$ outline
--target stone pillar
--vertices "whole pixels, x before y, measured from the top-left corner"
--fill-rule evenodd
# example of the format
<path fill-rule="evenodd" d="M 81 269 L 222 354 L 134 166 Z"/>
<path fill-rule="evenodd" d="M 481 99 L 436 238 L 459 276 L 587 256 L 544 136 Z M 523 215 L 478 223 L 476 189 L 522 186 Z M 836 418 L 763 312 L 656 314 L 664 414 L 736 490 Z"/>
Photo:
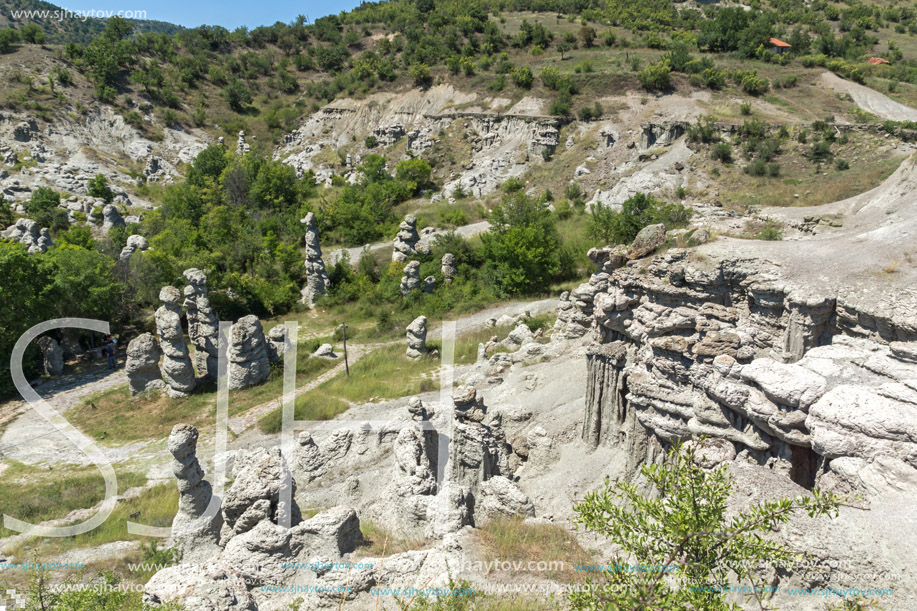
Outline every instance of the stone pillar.
<path fill-rule="evenodd" d="M 63 374 L 63 352 L 57 341 L 48 336 L 43 336 L 38 339 L 37 343 L 38 347 L 42 354 L 42 366 L 45 374 L 51 376 L 57 376 Z"/>
<path fill-rule="evenodd" d="M 270 372 L 270 364 L 266 342 L 261 323 L 255 315 L 249 315 L 240 319 L 231 326 L 228 355 L 229 360 L 228 377 L 228 389 L 238 390 L 259 384 L 266 380 Z"/>
<path fill-rule="evenodd" d="M 315 221 L 315 213 L 309 212 L 300 222 L 306 225 L 305 246 L 306 283 L 301 292 L 301 302 L 311 307 L 317 298 L 324 294 L 330 286 L 330 283 L 322 256 L 318 231 Z"/>
<path fill-rule="evenodd" d="M 454 255 L 451 253 L 446 253 L 443 257 L 441 263 L 441 268 L 444 278 L 444 284 L 451 284 L 454 278 L 457 274 L 457 268 Z"/>
<path fill-rule="evenodd" d="M 219 320 L 209 301 L 205 273 L 198 269 L 192 268 L 184 271 L 183 275 L 189 283 L 184 290 L 185 299 L 184 306 L 188 323 L 188 333 L 190 341 L 195 347 L 194 363 L 199 375 L 207 379 L 215 380 L 217 376 L 218 348 L 219 336 Z"/>
<path fill-rule="evenodd" d="M 187 346 L 184 339 L 181 324 L 181 316 L 182 312 L 180 304 L 181 295 L 175 287 L 167 286 L 162 289 L 159 296 L 163 304 L 155 313 L 155 319 L 160 346 L 164 355 L 161 367 L 163 379 L 167 383 L 169 396 L 175 398 L 184 397 L 191 393 L 195 386 L 194 371 Z"/>
<path fill-rule="evenodd" d="M 126 355 L 126 370 L 131 395 L 135 395 L 151 389 L 161 389 L 165 387 L 159 368 L 159 363 L 162 352 L 154 336 L 150 333 L 144 333 L 130 341 L 127 346 Z"/>
<path fill-rule="evenodd" d="M 187 561 L 202 561 L 219 552 L 218 542 L 223 520 L 221 512 L 217 510 L 210 519 L 202 519 L 213 495 L 211 484 L 204 479 L 204 472 L 196 456 L 196 450 L 199 433 L 196 428 L 187 424 L 178 424 L 173 428 L 168 441 L 168 448 L 173 457 L 172 470 L 177 479 L 179 494 L 179 507 L 172 526 L 172 536 L 178 542 L 183 553 L 183 559 Z"/>
<path fill-rule="evenodd" d="M 417 359 L 426 354 L 427 350 L 425 342 L 427 333 L 426 324 L 427 320 L 425 316 L 419 316 L 406 328 L 407 346 L 406 355 L 412 359 Z"/>
<path fill-rule="evenodd" d="M 392 260 L 398 262 L 402 262 L 406 261 L 411 257 L 417 254 L 416 246 L 420 239 L 417 229 L 417 218 L 412 214 L 408 214 L 400 225 L 399 230 L 393 242 L 394 248 L 392 256 Z"/>
<path fill-rule="evenodd" d="M 421 289 L 421 281 L 419 271 L 420 263 L 416 261 L 411 261 L 405 266 L 404 273 L 400 286 L 400 292 L 405 297 L 413 291 Z"/>

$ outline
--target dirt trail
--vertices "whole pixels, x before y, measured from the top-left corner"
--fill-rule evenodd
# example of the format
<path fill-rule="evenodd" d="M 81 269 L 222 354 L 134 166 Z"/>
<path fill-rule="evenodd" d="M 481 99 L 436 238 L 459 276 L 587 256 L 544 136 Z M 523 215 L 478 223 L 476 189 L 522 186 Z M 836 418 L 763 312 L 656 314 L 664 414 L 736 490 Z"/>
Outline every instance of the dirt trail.
<path fill-rule="evenodd" d="M 368 248 L 370 252 L 392 247 L 393 243 L 391 240 L 360 247 L 339 249 L 332 251 L 326 256 L 326 265 L 333 265 L 342 257 L 345 252 L 349 255 L 350 262 L 354 265 L 359 261 L 362 252 L 364 248 Z M 456 235 L 466 238 L 470 238 L 485 232 L 490 228 L 489 222 L 485 221 L 474 223 L 454 229 Z M 437 230 L 437 234 L 444 234 L 449 233 L 445 230 Z"/>
<path fill-rule="evenodd" d="M 842 93 L 847 93 L 860 108 L 886 120 L 905 121 L 917 121 L 917 110 L 909 107 L 893 100 L 887 96 L 865 86 L 841 78 L 829 71 L 821 75 L 822 82 L 829 87 Z"/>

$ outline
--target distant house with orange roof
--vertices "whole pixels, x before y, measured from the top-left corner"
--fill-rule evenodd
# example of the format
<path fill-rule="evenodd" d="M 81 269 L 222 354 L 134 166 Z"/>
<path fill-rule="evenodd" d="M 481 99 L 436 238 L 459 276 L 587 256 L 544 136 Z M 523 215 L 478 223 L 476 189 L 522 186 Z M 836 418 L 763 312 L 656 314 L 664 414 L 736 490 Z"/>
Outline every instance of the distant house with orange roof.
<path fill-rule="evenodd" d="M 882 65 L 890 65 L 890 61 L 886 59 L 878 57 L 868 57 L 866 61 L 870 64 L 875 66 Z"/>
<path fill-rule="evenodd" d="M 790 49 L 791 45 L 781 40 L 773 37 L 769 39 L 768 43 L 773 53 L 780 54 Z"/>

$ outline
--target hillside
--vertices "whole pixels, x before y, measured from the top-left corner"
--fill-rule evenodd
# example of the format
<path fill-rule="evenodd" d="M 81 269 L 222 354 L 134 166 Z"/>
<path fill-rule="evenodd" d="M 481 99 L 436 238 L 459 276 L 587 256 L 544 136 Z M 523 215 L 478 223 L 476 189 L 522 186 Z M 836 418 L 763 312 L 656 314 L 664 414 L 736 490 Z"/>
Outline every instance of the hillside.
<path fill-rule="evenodd" d="M 122 599 L 53 597 L 34 605 L 70 611 L 92 608 L 282 609 L 729 609 L 863 610 L 874 607 L 867 591 L 888 611 L 915 609 L 917 574 L 899 561 L 916 542 L 911 507 L 917 484 L 914 417 L 917 346 L 913 188 L 917 142 L 917 8 L 895 1 L 723 2 L 652 0 L 391 0 L 320 18 L 231 31 L 216 24 L 191 29 L 123 19 L 0 23 L 0 400 L 0 468 L 0 512 L 51 525 L 81 521 L 96 511 L 105 487 L 92 465 L 108 459 L 124 487 L 106 527 L 70 537 L 41 537 L 0 525 L 0 561 L 86 562 L 71 578 L 56 572 L 30 586 L 27 572 L 0 572 L 0 589 L 40 593 L 68 579 L 144 585 Z M 15 395 L 9 358 L 20 335 L 45 320 L 88 317 L 109 322 L 117 343 L 86 329 L 50 329 L 24 353 L 24 376 L 97 452 L 90 457 Z M 659 567 L 672 554 L 691 581 L 581 567 L 620 565 L 622 547 L 640 563 Z M 755 503 L 780 515 L 732 541 L 727 520 Z M 625 495 L 641 511 L 623 516 L 600 493 L 606 481 L 634 483 Z M 393 589 L 476 588 L 467 598 L 401 598 Z M 174 529 L 158 550 L 123 524 L 131 521 Z M 480 569 L 482 562 L 560 560 L 546 571 Z M 649 484 L 678 468 L 690 486 L 657 496 Z M 775 588 L 763 601 L 723 587 L 748 583 Z M 298 429 L 289 437 L 281 394 L 291 392 Z M 350 563 L 351 571 L 291 568 L 325 560 Z M 217 379 L 224 364 L 231 400 L 225 407 Z M 588 577 L 609 587 L 598 593 L 582 588 Z M 302 588 L 300 600 L 270 586 Z M 743 573 L 726 561 L 756 563 Z"/>
<path fill-rule="evenodd" d="M 108 20 L 103 18 L 68 15 L 65 8 L 42 0 L 3 0 L 0 4 L 0 27 L 18 29 L 28 24 L 38 25 L 45 34 L 45 39 L 49 44 L 88 43 L 103 31 Z M 128 19 L 138 32 L 151 32 L 172 35 L 184 28 L 161 21 L 142 19 Z"/>

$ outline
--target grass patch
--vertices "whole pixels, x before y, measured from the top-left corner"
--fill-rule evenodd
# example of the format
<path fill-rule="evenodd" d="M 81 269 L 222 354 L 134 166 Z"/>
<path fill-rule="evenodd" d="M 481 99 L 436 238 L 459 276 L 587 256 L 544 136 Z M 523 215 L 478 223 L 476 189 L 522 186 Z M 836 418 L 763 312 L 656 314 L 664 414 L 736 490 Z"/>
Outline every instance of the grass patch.
<path fill-rule="evenodd" d="M 360 523 L 365 542 L 356 550 L 355 555 L 362 557 L 370 556 L 385 557 L 413 550 L 423 549 L 431 542 L 422 537 L 407 537 L 394 533 L 383 527 L 378 525 L 371 521 L 365 520 Z"/>
<path fill-rule="evenodd" d="M 71 537 L 49 538 L 31 538 L 27 541 L 19 544 L 9 551 L 17 558 L 31 557 L 46 558 L 63 553 L 69 550 L 93 547 L 117 541 L 133 540 L 148 541 L 148 537 L 128 534 L 126 522 L 132 521 L 147 525 L 163 527 L 171 525 L 178 508 L 178 491 L 176 485 L 170 482 L 153 487 L 143 492 L 140 496 L 117 503 L 109 518 L 100 526 L 86 533 Z"/>
<path fill-rule="evenodd" d="M 6 514 L 24 521 L 35 524 L 48 520 L 64 518 L 73 510 L 93 507 L 104 498 L 105 486 L 102 476 L 94 466 L 66 474 L 61 474 L 16 464 L 9 467 L 0 480 L 0 488 L 4 492 L 0 496 L 0 514 Z M 117 473 L 119 491 L 145 484 L 147 480 L 143 474 L 132 472 Z M 20 534 L 0 526 L 0 538 Z"/>
<path fill-rule="evenodd" d="M 553 580 L 568 582 L 583 581 L 587 576 L 585 572 L 575 570 L 576 565 L 589 564 L 593 558 L 579 544 L 574 534 L 559 525 L 542 523 L 527 524 L 520 517 L 496 519 L 486 524 L 476 532 L 477 537 L 486 560 L 530 562 L 562 562 L 562 568 L 546 571 L 541 575 Z"/>
<path fill-rule="evenodd" d="M 375 397 L 389 399 L 408 396 L 436 390 L 438 386 L 437 380 L 430 375 L 438 367 L 439 359 L 429 356 L 413 361 L 405 357 L 405 346 L 400 343 L 376 349 L 352 365 L 350 377 L 343 372 L 320 385 L 315 389 L 297 398 L 295 409 L 296 420 L 327 420 L 346 410 L 352 404 L 364 403 Z M 278 432 L 281 427 L 282 411 L 278 409 L 261 419 L 259 426 L 263 433 L 270 434 Z M 428 349 L 436 347 L 434 342 L 427 342 Z"/>
<path fill-rule="evenodd" d="M 186 422 L 200 428 L 210 426 L 214 423 L 216 404 L 216 384 L 212 383 L 202 391 L 183 399 L 172 399 L 162 392 L 146 393 L 132 397 L 126 385 L 90 397 L 67 412 L 69 421 L 92 438 L 114 445 L 140 440 L 166 438 L 176 423 Z M 243 390 L 230 392 L 229 414 L 234 415 L 281 396 L 283 387 L 282 364 L 277 364 L 265 384 Z M 302 384 L 336 365 L 338 361 L 320 358 L 310 358 L 311 353 L 320 345 L 320 339 L 311 339 L 299 343 L 297 354 L 297 383 Z"/>

